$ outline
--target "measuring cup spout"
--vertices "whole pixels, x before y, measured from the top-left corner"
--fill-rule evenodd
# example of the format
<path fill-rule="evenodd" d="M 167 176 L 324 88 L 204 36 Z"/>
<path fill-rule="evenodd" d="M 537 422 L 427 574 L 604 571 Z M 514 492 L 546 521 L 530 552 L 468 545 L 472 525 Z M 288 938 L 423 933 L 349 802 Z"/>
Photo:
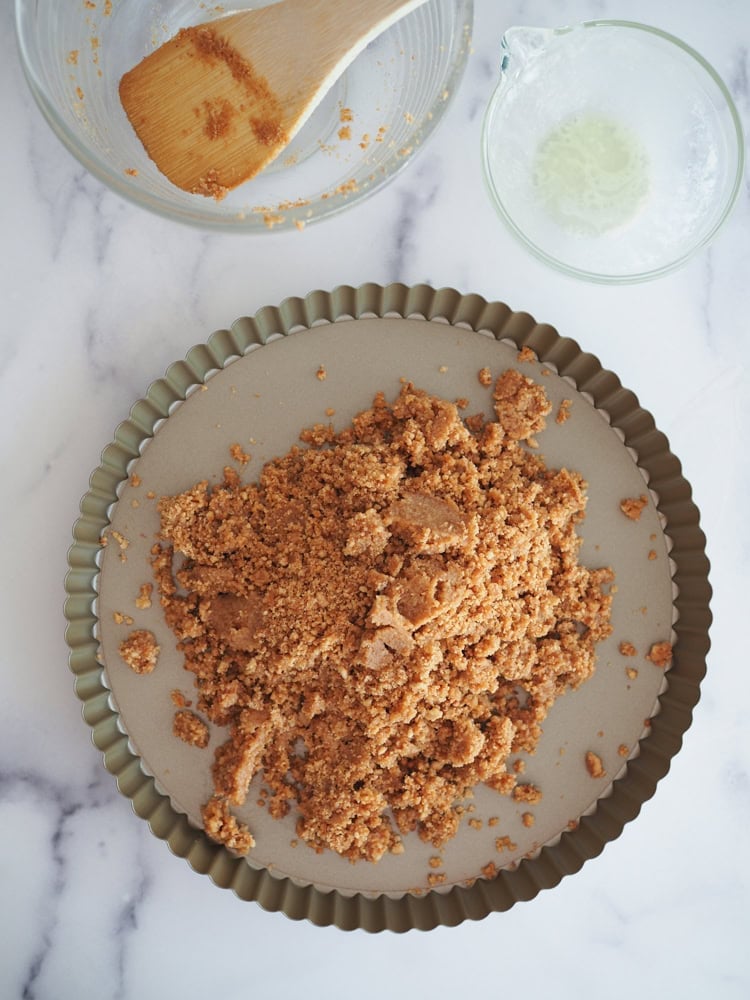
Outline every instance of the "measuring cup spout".
<path fill-rule="evenodd" d="M 523 69 L 533 60 L 544 52 L 557 29 L 520 26 L 514 26 L 507 30 L 502 39 L 502 57 L 501 70 L 506 73 L 515 75 Z"/>

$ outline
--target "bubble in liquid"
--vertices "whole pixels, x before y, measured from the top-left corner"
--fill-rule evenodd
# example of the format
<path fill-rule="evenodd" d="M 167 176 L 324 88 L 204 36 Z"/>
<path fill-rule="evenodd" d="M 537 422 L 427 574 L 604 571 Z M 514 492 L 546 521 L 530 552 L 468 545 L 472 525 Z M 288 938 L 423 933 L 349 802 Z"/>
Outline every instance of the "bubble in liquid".
<path fill-rule="evenodd" d="M 606 117 L 586 114 L 573 116 L 554 128 L 539 144 L 534 164 L 533 183 L 536 194 L 549 216 L 561 227 L 578 235 L 598 236 L 621 226 L 633 219 L 648 198 L 650 187 L 648 156 L 639 140 L 628 128 Z"/>

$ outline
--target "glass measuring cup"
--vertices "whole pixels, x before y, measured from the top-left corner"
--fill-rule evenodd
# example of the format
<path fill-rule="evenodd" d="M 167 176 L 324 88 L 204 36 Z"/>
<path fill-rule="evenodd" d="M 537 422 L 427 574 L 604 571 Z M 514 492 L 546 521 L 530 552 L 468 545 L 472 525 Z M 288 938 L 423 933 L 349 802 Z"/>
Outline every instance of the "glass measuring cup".
<path fill-rule="evenodd" d="M 482 160 L 488 191 L 501 217 L 530 252 L 559 270 L 592 281 L 623 283 L 655 277 L 675 269 L 713 239 L 737 199 L 743 173 L 743 137 L 739 118 L 728 90 L 711 66 L 689 46 L 660 30 L 633 22 L 601 20 L 558 29 L 513 27 L 504 35 L 501 77 L 485 115 L 482 137 Z"/>

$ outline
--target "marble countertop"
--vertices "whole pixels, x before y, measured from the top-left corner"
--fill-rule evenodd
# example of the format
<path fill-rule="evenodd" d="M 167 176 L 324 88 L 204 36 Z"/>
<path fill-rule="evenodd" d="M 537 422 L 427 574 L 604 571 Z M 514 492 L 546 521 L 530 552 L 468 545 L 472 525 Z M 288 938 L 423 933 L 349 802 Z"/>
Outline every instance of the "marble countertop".
<path fill-rule="evenodd" d="M 404 173 L 372 199 L 338 217 L 300 232 L 234 238 L 189 230 L 147 214 L 106 190 L 69 156 L 44 122 L 25 86 L 15 49 L 10 4 L 0 14 L 0 99 L 6 139 L 0 162 L 1 243 L 0 434 L 5 485 L 0 498 L 3 564 L 0 736 L 0 870 L 4 915 L 0 946 L 0 994 L 3 998 L 129 1000 L 163 997 L 358 997 L 578 995 L 744 998 L 750 995 L 750 964 L 747 942 L 750 884 L 742 851 L 750 821 L 750 683 L 742 622 L 747 615 L 749 467 L 743 427 L 749 419 L 750 189 L 746 182 L 735 212 L 716 243 L 679 272 L 651 283 L 617 288 L 583 284 L 547 270 L 518 247 L 492 213 L 482 187 L 478 151 L 481 116 L 492 88 L 502 30 L 514 23 L 558 24 L 597 16 L 641 20 L 675 33 L 702 52 L 726 80 L 750 133 L 750 10 L 746 0 L 568 0 L 477 0 L 474 50 L 459 92 L 443 125 Z M 320 929 L 238 900 L 170 854 L 119 794 L 84 726 L 67 663 L 62 607 L 66 556 L 81 494 L 118 422 L 167 366 L 215 329 L 292 295 L 366 281 L 428 282 L 505 301 L 572 336 L 635 392 L 669 439 L 699 506 L 712 566 L 712 646 L 700 703 L 680 754 L 637 820 L 578 874 L 510 911 L 450 929 L 395 935 Z"/>

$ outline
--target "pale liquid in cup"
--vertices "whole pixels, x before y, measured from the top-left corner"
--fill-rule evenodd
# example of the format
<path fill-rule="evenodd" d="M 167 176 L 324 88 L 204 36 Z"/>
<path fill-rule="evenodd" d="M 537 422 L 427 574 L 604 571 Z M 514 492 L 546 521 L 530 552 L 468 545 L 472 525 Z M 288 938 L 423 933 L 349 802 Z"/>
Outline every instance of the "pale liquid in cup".
<path fill-rule="evenodd" d="M 625 225 L 635 218 L 646 202 L 651 188 L 649 159 L 641 142 L 630 129 L 613 119 L 595 114 L 577 114 L 555 126 L 539 143 L 533 165 L 533 187 L 539 201 L 550 218 L 565 230 L 582 236 L 597 236 Z"/>

